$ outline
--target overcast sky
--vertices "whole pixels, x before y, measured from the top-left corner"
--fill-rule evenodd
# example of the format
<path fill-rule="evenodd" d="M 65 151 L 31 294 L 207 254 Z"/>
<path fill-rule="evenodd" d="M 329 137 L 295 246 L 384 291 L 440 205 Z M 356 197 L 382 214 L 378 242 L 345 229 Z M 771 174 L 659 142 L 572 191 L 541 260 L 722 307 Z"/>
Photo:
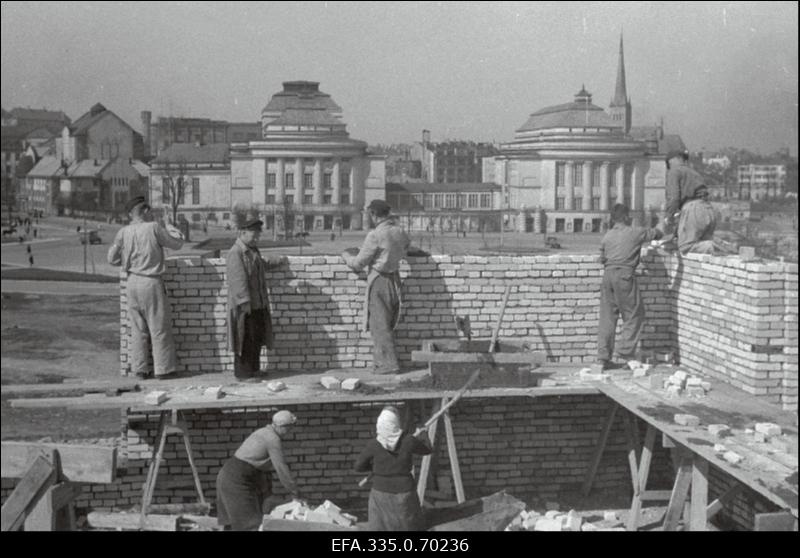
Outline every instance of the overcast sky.
<path fill-rule="evenodd" d="M 798 8 L 796 2 L 536 2 L 268 2 L 3 2 L 2 7 L 2 106 L 61 109 L 74 120 L 99 101 L 141 132 L 139 112 L 256 122 L 269 99 L 288 80 L 313 80 L 342 107 L 350 136 L 373 143 L 417 142 L 423 129 L 431 130 L 432 140 L 457 139 L 508 141 L 534 110 L 569 101 L 584 83 L 595 104 L 607 108 L 614 91 L 620 31 L 624 33 L 627 90 L 632 102 L 634 125 L 653 124 L 663 116 L 667 133 L 680 133 L 691 150 L 736 146 L 767 153 L 787 146 L 796 157 L 798 144 Z"/>

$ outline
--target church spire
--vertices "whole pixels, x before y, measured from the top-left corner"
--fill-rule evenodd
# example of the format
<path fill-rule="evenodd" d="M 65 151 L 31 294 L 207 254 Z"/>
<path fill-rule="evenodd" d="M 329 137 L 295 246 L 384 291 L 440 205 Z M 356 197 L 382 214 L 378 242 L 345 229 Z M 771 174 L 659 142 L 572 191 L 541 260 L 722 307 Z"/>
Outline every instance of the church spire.
<path fill-rule="evenodd" d="M 623 38 L 621 33 L 620 38 L 618 68 L 616 82 L 615 94 L 610 106 L 625 106 L 628 101 L 626 86 L 623 45 Z"/>

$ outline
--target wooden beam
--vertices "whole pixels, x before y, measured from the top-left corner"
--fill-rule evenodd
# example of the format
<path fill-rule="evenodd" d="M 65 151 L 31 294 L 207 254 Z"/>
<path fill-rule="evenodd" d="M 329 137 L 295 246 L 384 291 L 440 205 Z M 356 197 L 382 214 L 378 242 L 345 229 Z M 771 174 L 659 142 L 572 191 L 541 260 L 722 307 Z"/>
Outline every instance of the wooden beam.
<path fill-rule="evenodd" d="M 422 362 L 436 362 L 472 364 L 474 363 L 487 364 L 497 363 L 498 364 L 542 364 L 546 363 L 546 354 L 542 352 L 484 353 L 445 352 L 425 351 L 412 351 L 411 357 L 413 361 Z M 536 374 L 536 369 L 531 372 Z"/>
<path fill-rule="evenodd" d="M 58 473 L 57 457 L 53 463 L 43 457 L 38 456 L 2 506 L 0 522 L 0 531 L 15 531 L 22 525 L 26 517 L 49 487 L 55 483 Z"/>
<path fill-rule="evenodd" d="M 74 530 L 74 511 L 72 507 L 74 499 L 81 493 L 80 487 L 70 483 L 59 483 L 49 488 L 27 516 L 24 523 L 24 531 L 43 531 Z"/>
<path fill-rule="evenodd" d="M 590 492 L 600 462 L 606 446 L 609 434 L 613 425 L 614 420 L 619 405 L 612 401 L 602 429 L 599 435 L 598 440 L 595 446 L 595 451 L 589 468 L 582 487 L 582 492 L 584 496 L 588 496 Z"/>
<path fill-rule="evenodd" d="M 755 514 L 754 523 L 754 531 L 797 531 L 797 520 L 790 512 L 782 512 Z"/>
<path fill-rule="evenodd" d="M 177 531 L 179 515 L 161 515 L 151 514 L 146 517 L 142 525 L 140 515 L 135 513 L 109 512 L 103 512 L 93 511 L 88 514 L 87 521 L 91 527 L 98 529 L 133 530 L 156 531 Z"/>
<path fill-rule="evenodd" d="M 708 506 L 706 510 L 706 516 L 709 521 L 711 519 L 720 511 L 743 489 L 743 485 L 737 482 L 735 482 L 729 489 L 710 504 Z"/>
<path fill-rule="evenodd" d="M 464 503 L 466 499 L 463 486 L 457 452 L 455 439 L 451 419 L 447 411 L 443 416 L 448 452 L 456 495 L 458 503 Z"/>
<path fill-rule="evenodd" d="M 417 488 L 418 498 L 421 506 L 424 502 L 424 498 L 433 455 L 433 451 L 431 454 L 425 455 L 422 458 L 420 468 L 419 477 L 417 480 Z M 428 435 L 432 448 L 436 448 L 435 444 L 439 421 L 438 419 L 428 427 Z M 440 400 L 435 405 L 435 409 L 441 408 L 444 400 Z"/>
<path fill-rule="evenodd" d="M 693 460 L 691 488 L 691 509 L 689 526 L 691 531 L 707 531 L 707 523 L 708 485 L 708 461 L 699 456 L 695 456 Z"/>
<path fill-rule="evenodd" d="M 28 442 L 2 442 L 2 478 L 19 478 L 23 476 L 37 455 L 51 455 L 53 451 L 58 451 L 61 469 L 60 474 L 63 481 L 106 484 L 116 481 L 117 449 L 112 447 L 64 444 L 47 444 Z"/>
<path fill-rule="evenodd" d="M 676 478 L 665 516 L 663 527 L 663 531 L 675 531 L 681 516 L 688 493 L 692 478 L 692 463 L 690 458 L 683 458 L 677 472 Z"/>
<path fill-rule="evenodd" d="M 139 387 L 138 381 L 120 379 L 115 381 L 92 381 L 71 383 L 41 384 L 3 385 L 2 390 L 3 395 L 9 397 L 25 396 L 33 394 L 39 394 L 43 393 L 52 394 L 93 393 L 114 391 L 118 392 L 137 391 Z"/>
<path fill-rule="evenodd" d="M 644 501 L 668 501 L 671 497 L 672 490 L 648 490 L 641 493 L 641 499 L 644 503 Z"/>
<path fill-rule="evenodd" d="M 647 492 L 646 488 L 648 480 L 657 430 L 653 426 L 648 424 L 646 433 L 644 446 L 642 451 L 638 469 L 637 486 L 634 492 L 627 528 L 630 531 L 637 531 L 642 505 L 646 494 L 649 498 L 655 495 L 655 491 Z M 631 428 L 636 428 L 635 422 L 631 421 Z"/>

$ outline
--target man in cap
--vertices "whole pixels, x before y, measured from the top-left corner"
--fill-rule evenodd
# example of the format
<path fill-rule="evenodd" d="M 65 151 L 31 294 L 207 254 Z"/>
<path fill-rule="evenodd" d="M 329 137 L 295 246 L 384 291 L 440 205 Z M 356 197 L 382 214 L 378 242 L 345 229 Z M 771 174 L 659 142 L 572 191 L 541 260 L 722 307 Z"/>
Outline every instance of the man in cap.
<path fill-rule="evenodd" d="M 165 228 L 159 222 L 154 222 L 150 207 L 143 196 L 132 198 L 126 205 L 131 223 L 119 230 L 107 254 L 107 260 L 111 265 L 122 266 L 127 273 L 126 292 L 130 325 L 130 348 L 131 370 L 136 376 L 143 378 L 148 377 L 148 331 L 153 352 L 154 372 L 155 378 L 164 379 L 177 376 L 178 364 L 172 332 L 170 307 L 162 277 L 165 270 L 164 248 L 179 249 L 183 246 L 183 236 L 174 226 L 167 224 Z"/>
<path fill-rule="evenodd" d="M 598 363 L 605 368 L 611 367 L 611 361 L 615 346 L 615 334 L 618 317 L 621 313 L 623 322 L 620 342 L 617 346 L 617 357 L 624 361 L 636 360 L 636 350 L 644 324 L 644 306 L 639 292 L 635 271 L 639 263 L 642 244 L 661 238 L 663 232 L 654 228 L 632 227 L 628 207 L 622 204 L 615 204 L 610 215 L 614 226 L 602 238 L 600 249 L 600 258 L 604 268 L 601 290 L 598 331 Z"/>
<path fill-rule="evenodd" d="M 399 271 L 399 262 L 406 257 L 410 242 L 409 238 L 390 216 L 390 207 L 384 200 L 373 200 L 368 207 L 369 217 L 375 227 L 367 235 L 362 246 L 357 255 L 353 255 L 345 251 L 342 256 L 348 266 L 356 272 L 369 267 L 362 327 L 364 331 L 370 331 L 373 342 L 373 374 L 389 374 L 398 373 L 400 369 L 394 345 L 393 332 L 400 320 L 401 302 L 401 285 Z"/>
<path fill-rule="evenodd" d="M 666 177 L 666 198 L 664 224 L 669 237 L 674 237 L 679 213 L 687 202 L 695 198 L 695 190 L 705 183 L 703 177 L 698 173 L 688 166 L 689 155 L 687 151 L 673 150 L 666 155 L 667 172 Z"/>
<path fill-rule="evenodd" d="M 240 224 L 237 239 L 226 257 L 226 278 L 228 289 L 227 303 L 228 323 L 228 347 L 234 354 L 234 373 L 237 379 L 248 382 L 259 382 L 257 376 L 260 371 L 260 356 L 263 345 L 272 350 L 274 343 L 274 337 L 270 312 L 266 273 L 268 269 L 284 264 L 289 260 L 284 256 L 262 258 L 257 246 L 261 234 L 263 222 L 257 219 L 249 219 Z"/>
<path fill-rule="evenodd" d="M 301 502 L 297 485 L 285 461 L 282 445 L 282 441 L 289 433 L 297 420 L 294 414 L 287 410 L 280 410 L 273 415 L 271 424 L 257 430 L 250 434 L 218 473 L 216 481 L 218 523 L 227 530 L 241 531 L 256 530 L 261 525 L 264 513 L 269 512 L 267 500 L 272 494 L 271 468 L 275 470 L 281 483 L 295 501 Z"/>

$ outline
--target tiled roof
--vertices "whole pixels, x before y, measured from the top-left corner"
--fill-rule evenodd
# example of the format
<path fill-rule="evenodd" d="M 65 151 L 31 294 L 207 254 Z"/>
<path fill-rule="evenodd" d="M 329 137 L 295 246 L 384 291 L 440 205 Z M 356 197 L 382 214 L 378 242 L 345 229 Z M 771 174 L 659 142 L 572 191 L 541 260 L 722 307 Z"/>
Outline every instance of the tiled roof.
<path fill-rule="evenodd" d="M 619 127 L 602 108 L 591 103 L 581 102 L 571 102 L 563 104 L 547 107 L 531 114 L 527 121 L 516 131 L 519 132 L 542 129 L 569 127 L 582 127 L 586 126 L 597 127 Z"/>
<path fill-rule="evenodd" d="M 27 176 L 45 177 L 60 176 L 64 175 L 61 164 L 61 160 L 52 156 L 46 156 L 36 163 L 32 169 L 28 172 Z"/>
<path fill-rule="evenodd" d="M 416 183 L 409 182 L 407 183 L 386 183 L 386 193 L 441 193 L 491 191 L 499 190 L 501 187 L 495 183 Z"/>
<path fill-rule="evenodd" d="M 215 143 L 203 145 L 197 145 L 190 143 L 174 143 L 160 153 L 158 157 L 153 161 L 156 163 L 176 163 L 180 162 L 191 163 L 228 163 L 230 159 L 230 146 L 226 143 Z"/>

